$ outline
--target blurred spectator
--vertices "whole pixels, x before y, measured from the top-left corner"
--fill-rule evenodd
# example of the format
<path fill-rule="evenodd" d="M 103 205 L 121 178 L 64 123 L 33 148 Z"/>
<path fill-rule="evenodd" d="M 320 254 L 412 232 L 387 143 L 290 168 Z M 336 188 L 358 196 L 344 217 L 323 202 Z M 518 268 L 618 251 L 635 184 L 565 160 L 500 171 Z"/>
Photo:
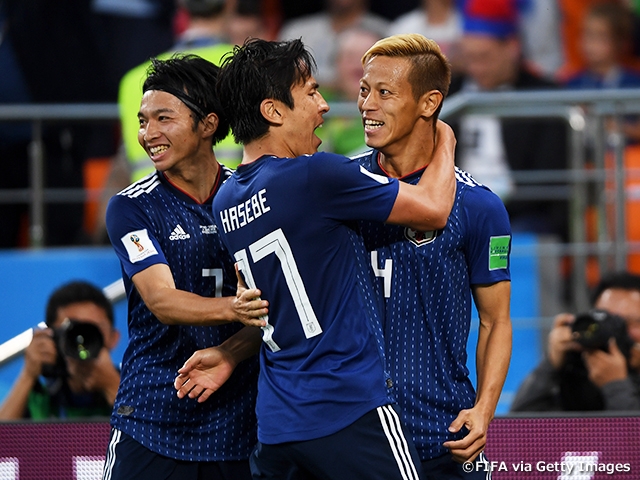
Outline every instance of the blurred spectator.
<path fill-rule="evenodd" d="M 316 77 L 321 87 L 327 87 L 332 88 L 336 78 L 336 70 L 335 66 L 337 47 L 336 40 L 339 33 L 349 28 L 357 27 L 376 32 L 381 36 L 385 36 L 389 23 L 386 19 L 370 12 L 368 8 L 368 0 L 325 0 L 325 8 L 322 12 L 293 19 L 286 23 L 281 30 L 280 39 L 284 40 L 301 38 L 304 43 L 313 55 L 317 63 L 317 72 Z"/>
<path fill-rule="evenodd" d="M 512 412 L 537 411 L 608 410 L 627 411 L 640 410 L 640 276 L 622 272 L 609 275 L 602 279 L 593 292 L 592 303 L 594 308 L 621 317 L 622 332 L 618 333 L 615 329 L 607 330 L 615 322 L 613 317 L 600 316 L 589 328 L 590 336 L 583 337 L 582 343 L 574 330 L 583 332 L 582 328 L 575 328 L 576 316 L 568 313 L 559 314 L 555 319 L 548 340 L 546 357 L 522 383 L 511 406 Z M 602 335 L 605 347 L 589 348 L 584 346 L 585 341 L 594 340 Z M 580 314 L 579 318 L 587 318 Z"/>
<path fill-rule="evenodd" d="M 118 86 L 120 79 L 129 69 L 169 48 L 174 42 L 173 22 L 176 9 L 176 0 L 91 0 L 90 2 L 96 26 L 94 36 L 98 43 L 98 55 L 104 63 L 105 82 L 109 101 L 116 101 Z"/>
<path fill-rule="evenodd" d="M 242 45 L 247 38 L 260 38 L 268 40 L 272 39 L 264 17 L 261 8 L 259 0 L 238 0 L 235 8 L 227 22 L 227 30 L 229 41 L 232 45 Z"/>
<path fill-rule="evenodd" d="M 407 33 L 417 33 L 436 41 L 451 64 L 453 71 L 459 70 L 459 43 L 463 33 L 461 13 L 458 8 L 458 0 L 421 0 L 420 7 L 399 17 L 389 25 L 388 35 Z"/>
<path fill-rule="evenodd" d="M 169 50 L 176 52 L 185 52 L 200 47 L 207 47 L 223 43 L 228 45 L 229 41 L 226 29 L 227 24 L 226 11 L 228 2 L 225 0 L 177 0 L 178 5 L 187 13 L 187 23 L 184 30 L 180 34 L 176 41 Z"/>
<path fill-rule="evenodd" d="M 518 0 L 520 7 L 520 25 L 523 53 L 527 63 L 538 73 L 548 79 L 555 79 L 564 61 L 564 56 L 561 26 L 561 13 L 557 0 Z"/>
<path fill-rule="evenodd" d="M 568 79 L 566 83 L 567 88 L 586 89 L 619 88 L 635 88 L 640 87 L 640 73 L 625 66 L 625 60 L 629 58 L 632 46 L 633 19 L 630 10 L 623 5 L 612 3 L 595 4 L 586 14 L 583 23 L 583 29 L 581 37 L 581 50 L 585 68 Z M 636 142 L 640 140 L 640 122 L 637 116 L 627 116 L 622 126 L 623 132 L 628 140 Z"/>
<path fill-rule="evenodd" d="M 46 324 L 48 328 L 35 331 L 31 342 L 25 352 L 24 365 L 11 390 L 0 407 L 0 420 L 61 418 L 95 416 L 110 416 L 120 380 L 120 375 L 109 354 L 119 341 L 119 332 L 115 329 L 112 305 L 100 289 L 86 282 L 76 281 L 61 286 L 52 293 L 46 307 Z M 62 331 L 70 320 L 81 326 L 87 339 L 101 337 L 102 341 L 95 344 L 99 352 L 92 357 L 84 348 L 90 345 L 83 340 L 63 350 Z M 87 332 L 87 328 L 91 329 L 92 337 Z"/>
<path fill-rule="evenodd" d="M 593 6 L 587 11 L 583 20 L 583 26 L 580 38 L 581 59 L 585 67 L 566 81 L 566 86 L 572 88 L 615 88 L 636 87 L 640 86 L 640 74 L 636 71 L 626 67 L 625 62 L 631 54 L 633 29 L 633 19 L 630 10 L 625 6 L 613 3 L 601 3 Z"/>
<path fill-rule="evenodd" d="M 345 116 L 332 116 L 326 119 L 322 127 L 317 133 L 323 141 L 320 150 L 329 151 L 348 156 L 358 154 L 369 149 L 364 142 L 364 129 L 361 118 L 357 113 L 356 103 L 360 92 L 360 81 L 363 75 L 362 56 L 373 44 L 381 38 L 377 33 L 360 28 L 353 28 L 340 33 L 337 38 L 336 69 L 337 76 L 334 88 L 321 91 L 327 101 L 353 102 L 353 111 Z"/>
<path fill-rule="evenodd" d="M 462 117 L 452 125 L 457 132 L 458 146 L 457 158 L 460 167 L 472 174 L 478 181 L 488 186 L 503 199 L 509 212 L 513 231 L 524 231 L 557 234 L 563 238 L 567 236 L 567 205 L 562 201 L 537 201 L 518 199 L 512 171 L 564 169 L 567 164 L 566 125 L 561 121 L 531 118 L 504 119 L 488 114 L 470 114 Z M 495 1 L 493 2 L 470 1 L 465 5 L 464 18 L 464 33 L 461 44 L 461 50 L 464 72 L 452 79 L 450 95 L 460 92 L 495 92 L 517 90 L 549 89 L 555 85 L 529 71 L 522 60 L 521 45 L 518 36 L 518 13 L 514 1 Z"/>
<path fill-rule="evenodd" d="M 564 63 L 557 73 L 556 77 L 561 81 L 565 80 L 576 72 L 584 68 L 584 61 L 582 57 L 580 43 L 584 19 L 586 14 L 592 6 L 601 3 L 619 3 L 623 0 L 557 0 L 560 12 L 562 39 L 562 48 L 564 52 Z"/>

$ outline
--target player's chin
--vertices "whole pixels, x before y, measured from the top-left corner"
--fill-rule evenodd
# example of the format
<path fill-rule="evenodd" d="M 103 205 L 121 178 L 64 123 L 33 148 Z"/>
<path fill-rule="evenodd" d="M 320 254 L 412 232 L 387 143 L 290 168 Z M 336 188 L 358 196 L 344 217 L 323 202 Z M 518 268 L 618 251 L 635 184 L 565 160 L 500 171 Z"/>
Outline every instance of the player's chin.
<path fill-rule="evenodd" d="M 313 141 L 312 143 L 314 151 L 317 151 L 321 144 L 322 144 L 322 140 L 316 135 L 314 135 Z"/>

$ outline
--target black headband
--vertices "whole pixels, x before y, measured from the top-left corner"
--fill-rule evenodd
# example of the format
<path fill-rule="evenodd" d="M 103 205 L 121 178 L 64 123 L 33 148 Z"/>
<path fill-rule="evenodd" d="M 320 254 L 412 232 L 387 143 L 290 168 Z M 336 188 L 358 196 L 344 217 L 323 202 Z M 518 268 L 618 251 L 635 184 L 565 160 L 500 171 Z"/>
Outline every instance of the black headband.
<path fill-rule="evenodd" d="M 156 90 L 163 91 L 172 95 L 178 98 L 202 120 L 206 117 L 205 109 L 198 105 L 196 101 L 187 95 L 184 91 L 172 88 L 173 87 L 157 87 L 153 87 L 148 90 Z"/>

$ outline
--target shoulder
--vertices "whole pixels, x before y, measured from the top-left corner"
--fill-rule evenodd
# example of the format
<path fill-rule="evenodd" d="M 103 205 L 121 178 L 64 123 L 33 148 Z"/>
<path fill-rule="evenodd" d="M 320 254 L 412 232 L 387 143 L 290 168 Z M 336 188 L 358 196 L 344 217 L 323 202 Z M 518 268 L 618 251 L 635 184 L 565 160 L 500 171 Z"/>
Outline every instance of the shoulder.
<path fill-rule="evenodd" d="M 154 172 L 133 183 L 116 194 L 114 198 L 120 197 L 134 199 L 151 194 L 161 183 L 158 172 Z"/>
<path fill-rule="evenodd" d="M 455 174 L 458 188 L 460 192 L 459 197 L 466 208 L 471 208 L 478 211 L 501 209 L 506 211 L 504 204 L 500 198 L 486 186 L 479 183 L 467 172 L 455 166 Z"/>
<path fill-rule="evenodd" d="M 371 169 L 372 163 L 374 162 L 377 155 L 377 152 L 372 149 L 362 153 L 354 155 L 349 158 L 354 161 L 368 169 Z"/>
<path fill-rule="evenodd" d="M 233 175 L 234 172 L 235 171 L 225 165 L 221 164 L 220 165 L 220 174 L 221 182 L 223 183 Z"/>

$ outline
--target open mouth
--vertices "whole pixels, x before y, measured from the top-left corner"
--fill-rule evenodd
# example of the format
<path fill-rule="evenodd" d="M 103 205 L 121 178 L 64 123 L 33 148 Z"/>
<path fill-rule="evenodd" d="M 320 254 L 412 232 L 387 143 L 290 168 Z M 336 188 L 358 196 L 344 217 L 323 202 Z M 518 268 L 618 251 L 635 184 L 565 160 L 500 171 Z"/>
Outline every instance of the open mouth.
<path fill-rule="evenodd" d="M 377 120 L 365 119 L 364 122 L 364 126 L 366 130 L 371 131 L 376 130 L 380 128 L 384 125 L 384 122 L 378 121 Z"/>
<path fill-rule="evenodd" d="M 160 146 L 149 147 L 149 153 L 150 153 L 152 157 L 156 157 L 162 154 L 167 151 L 169 147 L 165 145 L 158 145 Z"/>

